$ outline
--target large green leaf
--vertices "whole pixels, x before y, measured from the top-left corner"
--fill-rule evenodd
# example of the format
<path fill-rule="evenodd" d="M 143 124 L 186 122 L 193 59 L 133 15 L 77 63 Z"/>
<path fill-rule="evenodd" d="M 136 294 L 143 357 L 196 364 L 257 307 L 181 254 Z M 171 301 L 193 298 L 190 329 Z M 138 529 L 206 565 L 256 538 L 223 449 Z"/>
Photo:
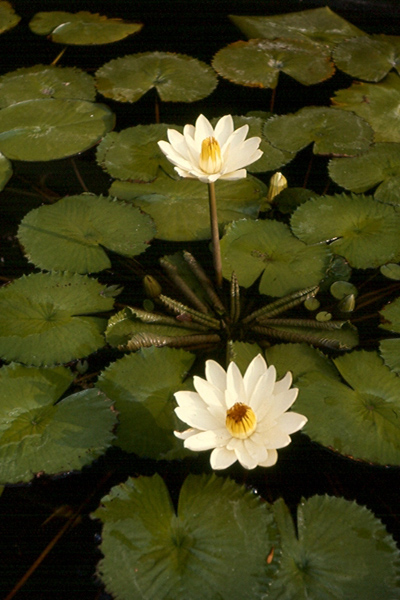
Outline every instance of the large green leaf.
<path fill-rule="evenodd" d="M 71 98 L 90 101 L 95 101 L 96 92 L 93 77 L 81 70 L 74 67 L 63 67 L 47 65 L 36 65 L 28 68 L 21 68 L 0 77 L 0 108 L 27 100 L 49 98 Z"/>
<path fill-rule="evenodd" d="M 118 429 L 115 444 L 128 452 L 133 452 L 141 456 L 159 459 L 181 457 L 187 453 L 172 432 L 179 428 L 179 421 L 174 412 L 175 403 L 173 393 L 183 388 L 183 381 L 194 360 L 195 356 L 182 350 L 166 348 L 157 348 L 153 346 L 128 355 L 110 365 L 100 376 L 97 385 L 114 403 L 119 415 L 120 425 Z"/>
<path fill-rule="evenodd" d="M 330 53 L 325 47 L 307 40 L 297 40 L 282 38 L 273 40 L 261 39 L 252 39 L 248 42 L 240 41 L 235 42 L 218 51 L 212 62 L 214 69 L 223 77 L 237 84 L 253 87 L 270 88 L 276 88 L 280 71 L 290 76 L 304 85 L 312 85 L 325 80 L 332 76 L 334 72 L 334 67 L 330 59 Z"/>
<path fill-rule="evenodd" d="M 308 246 L 294 237 L 286 225 L 279 222 L 270 220 L 260 221 L 252 221 L 242 219 L 227 226 L 226 232 L 221 241 L 222 264 L 224 277 L 230 279 L 233 271 L 236 275 L 241 286 L 248 287 L 253 284 L 258 277 L 262 275 L 259 287 L 260 293 L 272 296 L 282 296 L 309 286 L 317 285 L 324 275 L 329 265 L 330 257 L 329 248 L 323 244 Z"/>
<path fill-rule="evenodd" d="M 302 40 L 307 39 L 320 43 L 332 48 L 342 40 L 357 36 L 366 35 L 361 30 L 332 11 L 329 6 L 319 8 L 271 16 L 243 16 L 231 15 L 230 18 L 237 27 L 249 38 L 267 38 L 272 39 L 283 37 Z"/>
<path fill-rule="evenodd" d="M 103 522 L 101 551 L 104 557 L 98 565 L 98 572 L 109 591 L 120 600 L 205 600 L 231 600 L 235 599 L 250 600 L 264 597 L 268 590 L 272 575 L 276 569 L 279 552 L 279 541 L 269 505 L 261 502 L 254 494 L 230 480 L 214 476 L 188 476 L 182 486 L 176 514 L 164 482 L 158 474 L 150 478 L 128 479 L 125 483 L 115 487 L 102 500 L 102 505 L 91 515 Z M 270 565 L 267 560 L 270 551 L 275 549 L 275 557 Z"/>
<path fill-rule="evenodd" d="M 97 86 L 100 93 L 105 96 L 121 102 L 135 102 L 151 89 L 155 88 L 162 101 L 187 102 L 193 102 L 201 99 L 211 94 L 217 84 L 217 78 L 213 71 L 207 64 L 192 57 L 181 54 L 162 52 L 147 52 L 118 58 L 110 61 L 97 70 L 96 75 Z"/>
<path fill-rule="evenodd" d="M 9 106 L 0 110 L 0 151 L 10 160 L 44 161 L 64 158 L 84 151 L 96 144 L 114 125 L 115 117 L 107 106 L 82 100 L 49 98 L 23 101 Z"/>
<path fill-rule="evenodd" d="M 66 197 L 51 205 L 44 205 L 28 213 L 22 221 L 18 230 L 18 238 L 29 260 L 41 269 L 87 273 L 99 271 L 111 267 L 111 262 L 105 251 L 107 249 L 122 255 L 132 257 L 145 251 L 149 241 L 155 234 L 155 228 L 150 217 L 131 205 L 108 198 L 87 194 Z"/>
<path fill-rule="evenodd" d="M 106 320 L 90 316 L 83 316 L 111 310 L 114 298 L 107 296 L 107 288 L 95 280 L 78 274 L 60 273 L 39 273 L 21 277 L 0 290 L 0 356 L 7 361 L 16 361 L 38 366 L 66 362 L 86 356 L 104 345 L 103 332 L 106 324 Z"/>
<path fill-rule="evenodd" d="M 304 375 L 313 371 L 317 371 L 331 377 L 339 379 L 339 376 L 332 362 L 319 350 L 303 343 L 289 344 L 275 344 L 265 350 L 265 356 L 268 364 L 276 367 L 278 379 L 283 378 L 287 371 L 291 372 L 293 376 L 293 383 L 296 385 L 297 380 Z"/>
<path fill-rule="evenodd" d="M 400 592 L 398 582 L 400 570 L 399 565 L 399 554 L 394 541 L 377 518 L 366 508 L 341 498 L 325 496 L 314 496 L 301 502 L 297 509 L 295 526 L 290 511 L 281 499 L 273 505 L 274 513 L 281 537 L 282 549 L 282 559 L 276 576 L 269 589 L 268 600 L 347 600 L 399 598 Z"/>
<path fill-rule="evenodd" d="M 380 354 L 382 357 L 386 365 L 393 371 L 398 374 L 400 374 L 400 338 L 395 338 L 393 339 L 385 339 L 380 342 L 379 347 Z"/>
<path fill-rule="evenodd" d="M 335 63 L 338 68 L 352 76 L 363 80 L 377 82 L 384 78 L 391 69 L 396 68 L 399 72 L 400 60 L 400 38 L 382 35 L 368 36 L 358 37 L 343 41 L 334 49 L 333 58 Z"/>
<path fill-rule="evenodd" d="M 295 409 L 309 418 L 304 430 L 312 439 L 341 453 L 355 458 L 381 464 L 400 464 L 400 378 L 386 366 L 376 352 L 356 351 L 337 358 L 334 362 L 343 380 L 348 383 L 343 383 L 336 378 L 314 371 L 302 377 L 296 382 L 300 390 Z"/>
<path fill-rule="evenodd" d="M 400 296 L 393 301 L 387 304 L 380 312 L 380 314 L 383 318 L 383 323 L 379 326 L 382 328 L 393 332 L 400 333 Z"/>
<path fill-rule="evenodd" d="M 0 482 L 5 483 L 14 483 L 31 480 L 37 473 L 54 474 L 81 468 L 91 462 L 100 455 L 110 446 L 114 436 L 112 432 L 117 420 L 115 412 L 110 411 L 110 403 L 104 395 L 93 389 L 88 389 L 59 400 L 60 395 L 68 388 L 73 376 L 68 370 L 61 367 L 53 369 L 40 369 L 11 365 L 0 370 Z"/>
<path fill-rule="evenodd" d="M 273 117 L 267 121 L 264 127 L 264 134 L 274 146 L 290 152 L 296 152 L 314 142 L 313 151 L 316 154 L 351 155 L 360 153 L 368 149 L 373 140 L 373 131 L 366 121 L 354 114 L 337 109 L 324 107 L 307 107 L 300 109 L 297 113 Z"/>
<path fill-rule="evenodd" d="M 196 180 L 188 179 L 173 180 L 165 175 L 160 175 L 155 181 L 148 184 L 114 181 L 110 189 L 110 194 L 126 200 L 130 200 L 153 218 L 157 228 L 157 238 L 174 241 L 202 240 L 210 237 L 209 203 L 207 185 Z M 247 178 L 236 181 L 217 181 L 215 185 L 218 208 L 219 223 L 220 227 L 233 220 L 245 216 L 252 219 L 257 216 L 261 202 L 267 194 L 267 188 L 261 181 L 249 175 Z"/>
<path fill-rule="evenodd" d="M 376 142 L 400 142 L 399 114 L 398 111 L 400 88 L 400 78 L 398 74 L 394 73 L 389 73 L 385 79 L 379 83 L 366 83 L 358 82 L 354 83 L 347 89 L 337 91 L 332 99 L 333 103 L 340 108 L 346 110 L 354 112 L 367 121 L 371 126 L 375 133 L 374 137 Z"/>
<path fill-rule="evenodd" d="M 21 17 L 16 14 L 10 2 L 4 0 L 0 0 L 0 33 L 3 33 L 16 26 L 20 22 Z"/>
<path fill-rule="evenodd" d="M 73 13 L 58 11 L 50 12 L 39 12 L 34 15 L 29 24 L 30 29 L 37 34 L 50 36 L 53 42 L 70 45 L 95 45 L 112 43 L 123 39 L 141 30 L 143 25 L 139 23 L 131 23 L 115 18 L 109 18 L 105 16 L 84 11 Z"/>
<path fill-rule="evenodd" d="M 304 242 L 308 244 L 315 244 L 331 241 L 330 246 L 332 251 L 345 257 L 351 265 L 357 268 L 375 268 L 387 262 L 396 262 L 400 257 L 400 239 L 399 235 L 400 221 L 400 215 L 392 206 L 378 202 L 371 197 L 341 194 L 343 195 L 326 196 L 310 200 L 299 207 L 292 216 L 291 227 L 294 234 Z"/>

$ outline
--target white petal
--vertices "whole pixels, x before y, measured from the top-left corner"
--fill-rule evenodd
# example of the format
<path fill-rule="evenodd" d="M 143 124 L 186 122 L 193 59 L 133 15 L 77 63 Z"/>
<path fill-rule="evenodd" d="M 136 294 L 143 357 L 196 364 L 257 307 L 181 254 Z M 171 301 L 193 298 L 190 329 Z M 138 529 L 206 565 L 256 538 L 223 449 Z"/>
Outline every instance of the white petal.
<path fill-rule="evenodd" d="M 293 433 L 300 430 L 306 423 L 308 421 L 307 417 L 297 413 L 289 411 L 281 415 L 277 418 L 277 424 L 281 430 L 289 434 Z"/>
<path fill-rule="evenodd" d="M 196 390 L 203 400 L 207 405 L 212 405 L 226 408 L 225 403 L 224 392 L 219 389 L 211 383 L 197 376 L 194 376 L 193 381 L 194 386 Z"/>
<path fill-rule="evenodd" d="M 192 168 L 192 163 L 181 155 L 176 152 L 171 145 L 166 142 L 163 143 L 169 147 L 161 146 L 162 142 L 158 142 L 159 147 L 164 153 L 168 159 L 171 163 L 186 171 L 190 171 Z"/>
<path fill-rule="evenodd" d="M 179 406 L 181 405 L 186 406 L 184 405 L 188 402 L 199 402 L 201 405 L 203 402 L 199 394 L 193 391 L 179 391 L 174 393 L 174 395 L 175 399 Z"/>
<path fill-rule="evenodd" d="M 176 166 L 175 167 L 174 166 L 175 170 L 180 176 L 180 177 L 187 178 L 195 178 L 193 175 L 186 170 L 180 168 Z"/>
<path fill-rule="evenodd" d="M 186 423 L 191 427 L 201 430 L 210 430 L 219 428 L 224 425 L 224 421 L 218 419 L 208 411 L 204 404 L 201 405 L 198 403 L 187 402 L 187 404 L 179 406 L 174 410 L 176 414 L 182 422 Z"/>
<path fill-rule="evenodd" d="M 210 463 L 212 468 L 216 470 L 217 469 L 223 469 L 227 468 L 233 464 L 237 460 L 235 452 L 227 450 L 224 446 L 220 448 L 215 448 L 212 452 L 210 456 Z"/>
<path fill-rule="evenodd" d="M 185 138 L 185 142 L 187 146 L 189 155 L 190 156 L 190 160 L 193 167 L 198 169 L 202 172 L 199 166 L 201 147 L 201 143 L 200 145 L 192 138 L 188 136 L 188 137 Z"/>
<path fill-rule="evenodd" d="M 195 127 L 191 124 L 186 124 L 184 127 L 183 132 L 183 136 L 186 138 L 190 138 L 194 139 L 195 131 Z"/>
<path fill-rule="evenodd" d="M 247 398 L 250 399 L 253 393 L 255 387 L 259 379 L 267 370 L 267 364 L 261 354 L 258 354 L 251 362 L 247 368 L 243 380 L 245 391 Z"/>
<path fill-rule="evenodd" d="M 263 444 L 266 449 L 276 449 L 285 447 L 291 443 L 291 439 L 288 434 L 283 431 L 277 426 L 276 426 L 263 433 Z M 261 431 L 261 425 L 260 428 Z"/>
<path fill-rule="evenodd" d="M 225 429 L 221 429 L 213 431 L 204 431 L 196 434 L 186 439 L 184 443 L 185 447 L 193 451 L 201 451 L 223 446 L 225 442 L 230 436 L 229 432 Z"/>
<path fill-rule="evenodd" d="M 249 130 L 249 126 L 247 124 L 242 126 L 233 132 L 230 137 L 226 140 L 223 146 L 221 146 L 221 154 L 226 158 L 229 156 L 230 148 L 232 148 L 234 152 L 238 151 L 243 143 Z"/>
<path fill-rule="evenodd" d="M 276 369 L 272 364 L 259 379 L 251 396 L 249 404 L 256 414 L 257 419 L 261 419 L 263 415 L 271 403 L 273 397 L 273 393 L 276 377 Z"/>
<path fill-rule="evenodd" d="M 224 164 L 224 172 L 236 170 L 251 164 L 260 158 L 263 153 L 258 147 L 261 140 L 260 138 L 253 137 L 246 140 L 238 147 L 231 145 L 226 155 L 226 160 Z"/>
<path fill-rule="evenodd" d="M 267 450 L 264 445 L 258 444 L 253 441 L 252 437 L 251 437 L 244 440 L 244 444 L 250 456 L 252 456 L 257 462 L 257 464 L 267 459 L 268 454 Z"/>
<path fill-rule="evenodd" d="M 239 369 L 235 362 L 231 362 L 228 367 L 227 372 L 227 389 L 225 395 L 227 409 L 237 402 L 241 402 L 246 403 L 247 399 L 245 392 L 243 381 L 243 378 Z"/>
<path fill-rule="evenodd" d="M 190 428 L 182 432 L 176 431 L 174 431 L 174 435 L 178 438 L 182 440 L 184 440 L 190 437 L 199 433 L 200 433 L 199 430 L 192 428 Z"/>
<path fill-rule="evenodd" d="M 259 466 L 265 467 L 269 467 L 274 465 L 275 464 L 276 464 L 278 458 L 278 454 L 276 450 L 272 449 L 268 451 L 268 458 L 264 461 L 259 463 Z"/>
<path fill-rule="evenodd" d="M 268 414 L 268 419 L 275 419 L 289 409 L 295 401 L 297 397 L 298 393 L 298 388 L 292 388 L 287 391 L 279 394 L 273 397 Z M 259 417 L 262 418 L 262 416 Z"/>
<path fill-rule="evenodd" d="M 238 180 L 247 177 L 247 173 L 246 169 L 240 169 L 242 170 L 237 170 L 232 172 L 221 174 L 220 178 L 224 180 Z"/>
<path fill-rule="evenodd" d="M 289 370 L 284 377 L 275 384 L 274 391 L 274 395 L 277 395 L 283 392 L 288 390 L 291 386 L 292 382 L 292 374 Z"/>
<path fill-rule="evenodd" d="M 229 138 L 234 132 L 234 125 L 233 120 L 231 115 L 226 115 L 218 121 L 214 130 L 214 136 L 218 142 L 221 148 L 221 152 L 224 145 Z"/>
<path fill-rule="evenodd" d="M 204 115 L 200 115 L 197 119 L 195 125 L 195 130 L 194 139 L 196 143 L 201 145 L 203 140 L 209 137 L 213 137 L 214 133 L 213 128 L 208 120 Z"/>
<path fill-rule="evenodd" d="M 254 469 L 257 465 L 257 460 L 252 457 L 247 450 L 242 439 L 242 443 L 239 447 L 235 448 L 235 453 L 238 460 L 243 467 L 247 469 Z"/>

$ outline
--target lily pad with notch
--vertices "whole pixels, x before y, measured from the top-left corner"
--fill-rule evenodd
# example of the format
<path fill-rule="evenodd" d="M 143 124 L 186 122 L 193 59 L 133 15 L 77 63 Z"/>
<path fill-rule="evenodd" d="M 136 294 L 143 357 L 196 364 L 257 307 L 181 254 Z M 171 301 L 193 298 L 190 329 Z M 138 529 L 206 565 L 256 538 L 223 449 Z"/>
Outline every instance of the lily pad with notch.
<path fill-rule="evenodd" d="M 389 338 L 380 341 L 379 346 L 379 352 L 386 365 L 399 376 L 400 374 L 400 338 Z"/>
<path fill-rule="evenodd" d="M 398 72 L 400 68 L 400 37 L 380 35 L 375 35 L 371 36 L 362 36 L 342 41 L 333 51 L 333 58 L 336 65 L 339 69 L 352 76 L 367 81 L 377 82 L 381 80 L 395 67 Z"/>
<path fill-rule="evenodd" d="M 4 0 L 0 0 L 0 34 L 5 32 L 11 29 L 16 26 L 19 22 L 21 18 L 20 16 L 16 14 L 10 2 Z"/>
<path fill-rule="evenodd" d="M 213 70 L 205 63 L 187 55 L 164 52 L 146 52 L 113 59 L 98 69 L 96 73 L 96 78 L 98 91 L 104 96 L 122 102 L 135 102 L 151 89 L 155 88 L 161 100 L 165 102 L 192 102 L 200 100 L 211 94 L 217 85 L 217 78 Z"/>
<path fill-rule="evenodd" d="M 131 205 L 111 198 L 89 194 L 64 197 L 55 204 L 42 206 L 29 212 L 21 222 L 18 231 L 18 238 L 29 261 L 42 269 L 83 273 L 97 272 L 111 267 L 111 262 L 105 250 L 110 250 L 121 255 L 131 257 L 138 255 L 146 250 L 150 239 L 154 237 L 156 230 L 150 217 Z"/>

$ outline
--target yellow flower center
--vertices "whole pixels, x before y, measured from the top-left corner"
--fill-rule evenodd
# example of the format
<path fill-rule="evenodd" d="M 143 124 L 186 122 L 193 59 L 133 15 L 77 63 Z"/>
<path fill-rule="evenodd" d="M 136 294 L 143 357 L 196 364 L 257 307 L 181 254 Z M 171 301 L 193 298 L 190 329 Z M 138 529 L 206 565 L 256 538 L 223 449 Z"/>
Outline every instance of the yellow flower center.
<path fill-rule="evenodd" d="M 242 403 L 236 403 L 226 412 L 226 427 L 232 436 L 239 439 L 245 439 L 251 436 L 256 429 L 257 419 L 253 410 L 248 406 Z"/>
<path fill-rule="evenodd" d="M 209 137 L 203 140 L 201 150 L 200 156 L 199 163 L 200 168 L 206 173 L 212 174 L 216 173 L 220 171 L 222 166 L 221 150 L 218 141 L 213 137 Z"/>

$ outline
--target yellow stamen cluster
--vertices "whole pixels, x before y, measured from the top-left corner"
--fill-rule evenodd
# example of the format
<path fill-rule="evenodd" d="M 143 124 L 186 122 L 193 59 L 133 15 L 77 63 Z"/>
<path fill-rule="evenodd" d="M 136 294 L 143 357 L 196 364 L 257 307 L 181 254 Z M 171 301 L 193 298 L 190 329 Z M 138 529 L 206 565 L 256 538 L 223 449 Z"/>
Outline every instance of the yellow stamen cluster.
<path fill-rule="evenodd" d="M 212 174 L 219 172 L 221 170 L 222 164 L 221 149 L 219 144 L 217 140 L 213 137 L 209 137 L 203 140 L 201 150 L 199 161 L 199 166 L 205 173 Z"/>
<path fill-rule="evenodd" d="M 226 427 L 232 436 L 239 439 L 245 439 L 251 436 L 256 429 L 257 419 L 253 410 L 248 406 L 242 403 L 236 403 L 226 412 Z"/>

